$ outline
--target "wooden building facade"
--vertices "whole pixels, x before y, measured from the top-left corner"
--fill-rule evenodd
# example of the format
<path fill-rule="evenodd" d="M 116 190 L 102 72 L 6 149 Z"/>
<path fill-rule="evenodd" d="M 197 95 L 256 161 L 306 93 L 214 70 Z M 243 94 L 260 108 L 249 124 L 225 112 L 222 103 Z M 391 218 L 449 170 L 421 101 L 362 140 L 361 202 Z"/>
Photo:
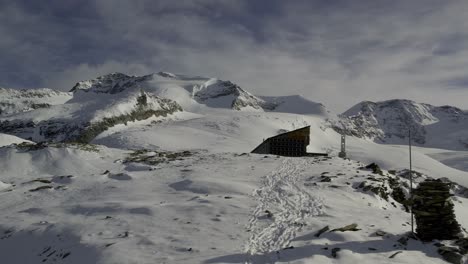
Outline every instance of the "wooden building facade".
<path fill-rule="evenodd" d="M 264 154 L 270 154 L 284 156 L 291 156 L 295 157 L 308 155 L 306 149 L 309 144 L 310 140 L 310 125 L 296 130 L 280 134 L 269 138 L 263 141 L 259 146 L 254 149 L 251 153 Z"/>

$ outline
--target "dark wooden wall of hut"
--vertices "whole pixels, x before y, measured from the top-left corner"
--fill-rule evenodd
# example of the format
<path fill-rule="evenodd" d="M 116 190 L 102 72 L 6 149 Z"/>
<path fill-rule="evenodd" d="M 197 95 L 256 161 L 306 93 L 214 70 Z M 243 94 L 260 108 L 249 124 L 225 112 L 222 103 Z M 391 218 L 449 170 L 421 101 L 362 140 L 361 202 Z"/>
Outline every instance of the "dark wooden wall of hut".
<path fill-rule="evenodd" d="M 285 156 L 294 156 L 294 157 L 307 155 L 306 149 L 309 144 L 310 126 L 288 132 L 269 138 L 260 144 L 257 148 L 252 151 L 252 153 L 267 154 L 271 154 Z"/>

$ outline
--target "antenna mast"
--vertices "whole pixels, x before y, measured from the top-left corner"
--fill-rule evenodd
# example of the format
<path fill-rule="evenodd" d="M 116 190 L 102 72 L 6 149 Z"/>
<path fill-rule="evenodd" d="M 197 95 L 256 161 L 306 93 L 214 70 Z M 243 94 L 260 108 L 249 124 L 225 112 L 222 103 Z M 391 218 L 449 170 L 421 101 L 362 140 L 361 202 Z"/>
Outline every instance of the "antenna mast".
<path fill-rule="evenodd" d="M 409 169 L 410 187 L 410 202 L 411 202 L 410 206 L 411 222 L 411 232 L 414 236 L 414 226 L 413 207 L 413 186 L 412 167 L 412 159 L 411 140 L 411 128 L 408 129 L 409 141 L 408 139 L 409 145 Z"/>
<path fill-rule="evenodd" d="M 346 150 L 345 133 L 346 129 L 345 126 L 341 120 L 342 131 L 341 132 L 341 150 L 338 155 L 341 158 L 345 159 L 347 155 L 346 154 Z"/>

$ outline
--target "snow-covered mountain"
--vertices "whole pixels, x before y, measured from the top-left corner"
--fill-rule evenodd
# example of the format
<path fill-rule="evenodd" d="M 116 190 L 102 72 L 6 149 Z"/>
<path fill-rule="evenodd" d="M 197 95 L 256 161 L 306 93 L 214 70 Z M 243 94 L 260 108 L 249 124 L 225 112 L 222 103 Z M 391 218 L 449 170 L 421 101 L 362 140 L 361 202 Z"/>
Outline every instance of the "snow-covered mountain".
<path fill-rule="evenodd" d="M 216 108 L 220 110 L 255 112 L 272 111 L 321 115 L 329 114 L 323 105 L 312 102 L 300 96 L 278 97 L 256 97 L 230 81 L 223 81 L 215 78 L 193 77 L 163 72 L 141 76 L 130 76 L 120 73 L 113 73 L 101 76 L 93 80 L 79 82 L 71 89 L 70 93 L 57 93 L 49 89 L 37 91 L 27 90 L 16 93 L 9 91 L 12 96 L 8 97 L 13 106 L 17 101 L 26 102 L 25 98 L 35 95 L 40 98 L 58 96 L 66 97 L 66 102 L 54 101 L 54 104 L 48 104 L 42 108 L 29 111 L 11 110 L 8 116 L 0 117 L 0 132 L 14 135 L 35 141 L 70 141 L 89 142 L 96 136 L 109 128 L 119 124 L 125 124 L 130 121 L 137 121 L 169 115 L 179 111 L 201 114 L 216 112 Z M 31 108 L 38 104 L 27 104 Z"/>
<path fill-rule="evenodd" d="M 189 110 L 195 107 L 199 107 L 199 104 L 211 107 L 224 108 L 230 108 L 236 110 L 251 109 L 261 110 L 265 102 L 249 93 L 230 81 L 224 81 L 214 78 L 194 77 L 163 72 L 141 76 L 130 76 L 120 73 L 114 73 L 98 77 L 97 79 L 79 82 L 73 87 L 72 92 L 80 91 L 115 94 L 127 90 L 131 90 L 140 89 L 158 96 L 170 99 L 176 101 L 185 109 Z"/>
<path fill-rule="evenodd" d="M 326 113 L 327 111 L 322 104 L 313 102 L 299 95 L 291 96 L 256 96 L 243 89 L 238 85 L 229 81 L 225 81 L 215 78 L 211 78 L 195 76 L 189 76 L 164 72 L 157 73 L 141 76 L 130 76 L 120 73 L 113 73 L 96 78 L 96 79 L 79 82 L 72 88 L 71 92 L 81 91 L 93 91 L 99 93 L 107 93 L 112 94 L 119 93 L 125 90 L 131 90 L 140 89 L 158 96 L 176 101 L 181 105 L 184 110 L 197 112 L 204 106 L 212 108 L 222 108 L 242 111 L 271 111 L 306 114 L 313 114 Z"/>
<path fill-rule="evenodd" d="M 137 90 L 125 91 L 119 94 L 86 93 L 79 91 L 75 92 L 72 99 L 63 104 L 53 105 L 49 107 L 37 109 L 26 112 L 18 113 L 4 117 L 0 117 L 0 132 L 14 135 L 37 142 L 42 141 L 67 141 L 88 142 L 100 133 L 117 124 L 123 124 L 132 121 L 146 119 L 152 117 L 164 116 L 182 110 L 178 104 L 171 100 L 159 97 Z"/>
<path fill-rule="evenodd" d="M 411 130 L 411 136 L 414 143 L 421 146 L 448 149 L 457 149 L 459 150 L 468 149 L 468 112 L 452 106 L 434 106 L 429 104 L 419 103 L 408 100 L 390 100 L 379 102 L 371 102 L 367 101 L 359 103 L 348 110 L 341 115 L 342 118 L 340 123 L 335 124 L 335 129 L 342 132 L 343 126 L 346 134 L 357 137 L 371 139 L 378 143 L 397 144 L 407 144 L 408 140 L 409 130 Z"/>
<path fill-rule="evenodd" d="M 46 88 L 36 89 L 20 90 L 14 89 L 0 88 L 0 116 L 4 116 L 16 113 L 24 112 L 29 111 L 40 108 L 47 108 L 52 105 L 61 104 L 65 103 L 67 100 L 71 99 L 72 95 L 71 93 L 61 92 Z"/>
<path fill-rule="evenodd" d="M 132 76 L 116 73 L 77 83 L 63 103 L 56 100 L 45 108 L 16 111 L 0 117 L 0 138 L 0 245 L 1 263 L 60 263 L 65 264 L 106 263 L 340 263 L 446 263 L 442 257 L 467 260 L 468 240 L 446 241 L 424 243 L 408 235 L 410 215 L 405 209 L 409 191 L 407 147 L 388 143 L 405 143 L 405 122 L 412 126 L 416 140 L 430 146 L 446 140 L 453 150 L 465 134 L 462 129 L 467 124 L 465 111 L 449 107 L 438 107 L 401 100 L 382 103 L 363 103 L 346 112 L 341 120 L 324 106 L 301 96 L 256 96 L 230 81 L 161 72 L 143 76 Z M 418 147 L 413 148 L 414 185 L 430 177 L 450 182 L 457 220 L 464 229 L 468 228 L 468 152 Z M 326 152 L 330 157 L 285 157 L 248 153 L 265 138 L 305 126 L 311 126 L 309 152 Z M 341 123 L 352 136 L 347 138 L 347 159 L 338 158 Z M 366 168 L 369 163 L 378 163 L 379 170 Z M 23 100 L 19 94 L 11 102 Z"/>

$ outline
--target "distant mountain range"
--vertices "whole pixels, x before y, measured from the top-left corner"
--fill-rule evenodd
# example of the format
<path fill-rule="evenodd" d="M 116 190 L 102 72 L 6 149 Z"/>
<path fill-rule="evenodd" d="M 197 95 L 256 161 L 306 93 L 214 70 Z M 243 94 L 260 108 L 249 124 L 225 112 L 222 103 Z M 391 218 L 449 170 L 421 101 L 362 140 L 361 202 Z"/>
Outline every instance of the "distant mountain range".
<path fill-rule="evenodd" d="M 113 73 L 101 76 L 96 79 L 78 82 L 69 92 L 60 92 L 49 89 L 16 90 L 12 89 L 0 89 L 0 132 L 36 141 L 68 141 L 89 142 L 99 134 L 116 125 L 139 120 L 170 115 L 179 112 L 187 112 L 201 114 L 221 111 L 229 116 L 229 111 L 254 112 L 277 112 L 304 115 L 321 116 L 328 127 L 347 135 L 371 140 L 378 143 L 395 144 L 406 144 L 408 137 L 408 130 L 411 130 L 414 143 L 421 146 L 457 150 L 468 149 L 468 112 L 451 106 L 443 106 L 439 107 L 406 100 L 392 100 L 380 102 L 361 102 L 340 115 L 334 115 L 321 104 L 309 100 L 299 95 L 276 97 L 254 95 L 233 82 L 204 77 L 183 75 L 163 72 L 140 76 L 131 76 L 120 73 Z"/>

